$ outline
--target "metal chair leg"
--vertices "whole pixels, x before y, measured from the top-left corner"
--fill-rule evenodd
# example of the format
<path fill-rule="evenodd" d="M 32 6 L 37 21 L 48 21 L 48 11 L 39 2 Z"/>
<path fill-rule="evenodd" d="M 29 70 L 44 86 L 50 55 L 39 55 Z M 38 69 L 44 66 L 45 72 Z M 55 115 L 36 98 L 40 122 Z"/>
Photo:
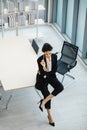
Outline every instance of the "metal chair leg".
<path fill-rule="evenodd" d="M 61 82 L 63 83 L 65 76 L 66 75 L 64 75 Z"/>
<path fill-rule="evenodd" d="M 73 76 L 69 74 L 65 74 L 63 77 L 61 82 L 63 83 L 65 76 L 67 76 L 73 79 L 74 81 L 75 77 L 73 77 Z"/>
<path fill-rule="evenodd" d="M 70 77 L 70 78 L 74 79 L 76 78 L 69 74 L 66 74 L 66 76 Z"/>
<path fill-rule="evenodd" d="M 42 98 L 40 94 L 36 88 L 35 89 L 35 90 L 37 94 L 40 98 Z"/>

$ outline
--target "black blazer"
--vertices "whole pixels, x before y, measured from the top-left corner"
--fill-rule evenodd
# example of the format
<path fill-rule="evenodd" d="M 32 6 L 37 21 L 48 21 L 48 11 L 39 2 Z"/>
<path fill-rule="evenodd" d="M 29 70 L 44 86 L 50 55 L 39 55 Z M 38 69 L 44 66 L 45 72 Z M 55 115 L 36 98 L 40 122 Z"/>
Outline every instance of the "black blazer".
<path fill-rule="evenodd" d="M 49 72 L 44 71 L 42 65 L 40 63 L 43 58 L 44 58 L 45 63 L 47 64 L 46 61 L 46 57 L 43 55 L 39 57 L 37 61 L 39 70 L 40 71 L 40 75 L 44 77 L 46 74 L 47 77 L 54 76 L 57 70 L 57 55 L 56 54 L 52 54 L 51 56 L 52 62 L 52 70 Z"/>

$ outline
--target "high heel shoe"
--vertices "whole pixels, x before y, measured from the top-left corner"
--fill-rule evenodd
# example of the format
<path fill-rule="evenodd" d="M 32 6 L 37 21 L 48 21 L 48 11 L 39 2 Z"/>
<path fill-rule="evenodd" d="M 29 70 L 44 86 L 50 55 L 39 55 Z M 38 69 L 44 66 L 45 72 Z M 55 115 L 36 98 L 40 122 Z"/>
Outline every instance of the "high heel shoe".
<path fill-rule="evenodd" d="M 41 107 L 43 99 L 42 99 L 37 103 L 40 103 L 39 108 L 43 113 L 43 108 Z"/>
<path fill-rule="evenodd" d="M 49 124 L 52 126 L 55 126 L 55 123 L 54 122 L 50 122 L 50 119 L 48 115 Z"/>

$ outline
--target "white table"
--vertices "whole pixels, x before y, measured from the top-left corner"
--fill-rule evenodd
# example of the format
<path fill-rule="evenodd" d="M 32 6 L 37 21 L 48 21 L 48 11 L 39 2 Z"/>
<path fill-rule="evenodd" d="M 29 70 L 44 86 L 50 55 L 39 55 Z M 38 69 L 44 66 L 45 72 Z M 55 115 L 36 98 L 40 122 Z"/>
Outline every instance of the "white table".
<path fill-rule="evenodd" d="M 1 40 L 0 41 L 0 79 L 3 86 L 3 88 L 5 91 L 17 89 L 33 86 L 34 86 L 36 78 L 37 68 L 38 70 L 37 61 L 37 56 L 30 43 L 29 44 L 29 39 L 28 37 L 18 36 L 16 37 L 9 38 L 5 38 Z"/>

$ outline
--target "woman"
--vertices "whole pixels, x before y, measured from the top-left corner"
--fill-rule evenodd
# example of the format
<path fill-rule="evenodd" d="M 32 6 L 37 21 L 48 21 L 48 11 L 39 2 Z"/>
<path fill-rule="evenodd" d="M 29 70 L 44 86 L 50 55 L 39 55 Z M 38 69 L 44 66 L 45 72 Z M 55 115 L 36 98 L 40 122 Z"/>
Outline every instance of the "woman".
<path fill-rule="evenodd" d="M 52 51 L 53 47 L 48 43 L 45 43 L 42 48 L 42 51 L 44 54 L 38 58 L 37 63 L 38 61 L 38 67 L 39 69 L 37 75 L 37 81 L 35 85 L 36 88 L 39 89 L 44 97 L 45 98 L 40 100 L 40 104 L 39 107 L 42 112 L 43 110 L 44 106 L 47 109 L 49 124 L 53 126 L 55 126 L 55 124 L 52 117 L 51 112 L 51 99 L 61 92 L 63 90 L 63 86 L 58 80 L 56 76 L 57 64 L 57 58 L 56 54 L 53 54 Z M 51 94 L 48 89 L 48 84 L 50 84 L 54 89 Z"/>

